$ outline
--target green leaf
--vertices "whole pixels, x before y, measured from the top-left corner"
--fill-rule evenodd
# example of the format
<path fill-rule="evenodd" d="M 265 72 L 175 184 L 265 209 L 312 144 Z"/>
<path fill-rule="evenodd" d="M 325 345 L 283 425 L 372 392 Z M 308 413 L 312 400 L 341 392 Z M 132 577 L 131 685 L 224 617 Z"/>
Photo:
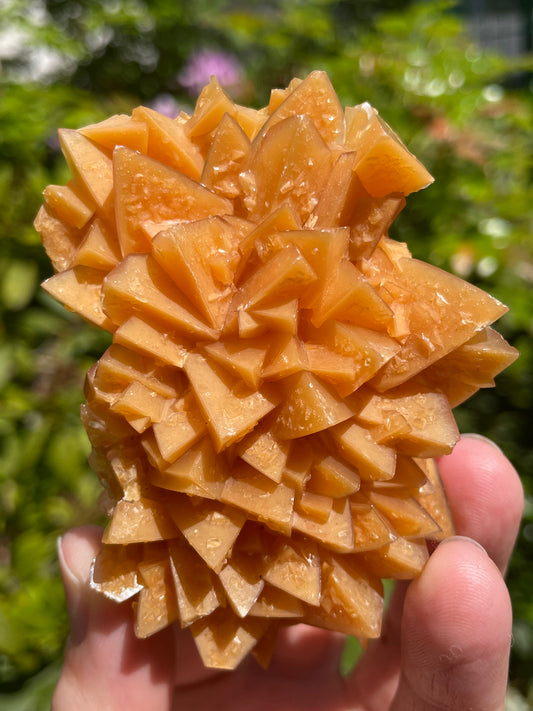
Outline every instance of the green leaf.
<path fill-rule="evenodd" d="M 13 310 L 20 310 L 27 306 L 31 300 L 37 285 L 38 275 L 37 265 L 32 262 L 17 260 L 13 260 L 6 268 L 3 273 L 1 284 L 1 298 L 6 308 Z"/>

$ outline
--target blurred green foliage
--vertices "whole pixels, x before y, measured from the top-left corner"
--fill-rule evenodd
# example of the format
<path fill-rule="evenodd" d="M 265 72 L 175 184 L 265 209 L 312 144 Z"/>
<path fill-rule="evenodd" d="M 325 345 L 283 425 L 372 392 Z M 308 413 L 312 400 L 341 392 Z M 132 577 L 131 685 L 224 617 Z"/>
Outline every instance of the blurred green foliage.
<path fill-rule="evenodd" d="M 39 288 L 40 281 L 50 274 L 50 266 L 31 224 L 45 183 L 65 180 L 65 169 L 48 143 L 59 121 L 79 122 L 95 115 L 93 102 L 78 92 L 62 87 L 23 86 L 4 81 L 0 87 L 0 191 L 2 207 L 0 222 L 0 400 L 0 678 L 4 686 L 15 685 L 61 654 L 66 631 L 66 619 L 56 561 L 55 540 L 65 527 L 96 518 L 98 489 L 86 466 L 88 446 L 77 412 L 82 400 L 83 372 L 104 345 L 104 338 L 45 297 Z"/>
<path fill-rule="evenodd" d="M 512 60 L 486 52 L 472 42 L 449 2 L 412 3 L 334 0 L 284 0 L 237 2 L 226 0 L 116 0 L 107 3 L 94 0 L 13 0 L 2 4 L 2 33 L 8 31 L 21 45 L 4 54 L 0 70 L 0 705 L 6 700 L 12 709 L 46 709 L 68 628 L 55 552 L 55 539 L 70 526 L 99 520 L 97 478 L 87 468 L 88 445 L 79 420 L 84 373 L 107 346 L 107 338 L 50 300 L 38 286 L 52 271 L 32 225 L 45 185 L 68 180 L 54 130 L 60 126 L 77 127 L 141 104 L 172 100 L 185 109 L 194 102 L 180 78 L 192 54 L 199 49 L 221 51 L 240 64 L 242 76 L 229 90 L 235 99 L 259 106 L 267 102 L 270 89 L 316 68 L 327 69 L 344 105 L 370 101 L 436 177 L 435 185 L 411 198 L 393 227 L 392 237 L 407 241 L 414 254 L 472 280 L 511 307 L 498 327 L 521 352 L 521 358 L 498 379 L 497 388 L 482 392 L 456 412 L 462 431 L 478 431 L 495 439 L 510 456 L 522 475 L 527 497 L 523 526 L 508 576 L 515 614 L 510 682 L 525 696 L 533 700 L 533 557 L 533 454 L 530 431 L 533 418 L 533 240 L 533 98 L 528 82 L 532 66 L 530 59 Z"/>

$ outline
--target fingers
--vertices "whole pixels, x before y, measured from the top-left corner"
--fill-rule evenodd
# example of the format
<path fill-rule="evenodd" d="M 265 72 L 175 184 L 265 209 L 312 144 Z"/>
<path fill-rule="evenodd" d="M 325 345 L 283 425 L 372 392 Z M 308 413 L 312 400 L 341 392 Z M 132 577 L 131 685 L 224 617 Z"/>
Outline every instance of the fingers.
<path fill-rule="evenodd" d="M 500 450 L 488 440 L 474 436 L 468 436 L 461 439 L 451 455 L 439 459 L 438 465 L 447 494 L 457 534 L 475 539 L 485 548 L 500 570 L 504 571 L 509 559 L 521 519 L 523 504 L 523 490 L 516 471 Z M 395 692 L 402 653 L 402 613 L 407 584 L 398 583 L 384 621 L 382 637 L 372 643 L 348 683 L 354 694 L 365 699 L 366 708 L 374 710 L 386 708 Z M 430 560 L 432 564 L 441 557 L 435 552 Z M 496 583 L 508 595 L 500 577 Z M 453 580 L 455 561 L 448 573 Z"/>
<path fill-rule="evenodd" d="M 516 471 L 504 454 L 490 441 L 478 436 L 467 435 L 460 440 L 450 455 L 439 459 L 438 466 L 448 497 L 454 520 L 457 534 L 470 537 L 480 542 L 503 573 L 507 566 L 518 531 L 522 514 L 524 497 L 521 483 Z"/>
<path fill-rule="evenodd" d="M 398 587 L 385 622 L 383 636 L 372 645 L 358 669 L 347 681 L 347 695 L 364 703 L 366 709 L 387 709 L 394 695 L 393 710 L 466 709 L 491 711 L 502 707 L 507 677 L 511 616 L 509 599 L 500 571 L 505 570 L 516 536 L 523 507 L 523 492 L 515 470 L 499 450 L 483 439 L 468 437 L 460 440 L 452 454 L 438 461 L 458 534 L 478 540 L 490 555 L 472 541 L 454 538 L 438 547 L 418 580 Z M 170 628 L 146 641 L 134 638 L 130 604 L 118 605 L 91 591 L 88 585 L 90 564 L 100 545 L 100 530 L 83 528 L 67 533 L 60 543 L 59 552 L 72 630 L 63 672 L 54 697 L 53 711 L 75 708 L 81 711 L 153 708 L 163 711 L 170 709 L 174 680 L 185 684 L 192 667 L 200 667 L 190 654 L 174 660 L 175 632 Z M 272 670 L 283 667 L 285 684 L 289 668 L 294 682 L 303 671 L 306 675 L 325 658 L 336 659 L 339 649 L 334 638 L 315 631 L 307 638 L 296 629 L 285 640 L 301 663 L 291 666 L 278 647 L 274 655 Z M 200 670 L 195 681 L 208 681 Z M 395 695 L 401 659 L 400 685 Z M 180 631 L 180 648 L 185 649 Z"/>
<path fill-rule="evenodd" d="M 69 532 L 59 541 L 58 550 L 71 628 L 71 633 L 65 654 L 63 669 L 53 699 L 53 711 L 103 711 L 120 710 L 126 708 L 131 711 L 153 707 L 163 711 L 170 708 L 172 688 L 173 658 L 173 645 L 170 629 L 147 640 L 139 640 L 134 637 L 130 605 L 114 603 L 88 588 L 91 563 L 99 548 L 102 531 L 95 527 L 84 527 Z"/>
<path fill-rule="evenodd" d="M 471 540 L 453 538 L 437 548 L 420 578 L 410 585 L 405 599 L 402 628 L 402 666 L 398 691 L 390 711 L 447 711 L 494 711 L 503 709 L 506 688 L 511 634 L 511 607 L 508 593 L 499 570 L 483 549 Z"/>

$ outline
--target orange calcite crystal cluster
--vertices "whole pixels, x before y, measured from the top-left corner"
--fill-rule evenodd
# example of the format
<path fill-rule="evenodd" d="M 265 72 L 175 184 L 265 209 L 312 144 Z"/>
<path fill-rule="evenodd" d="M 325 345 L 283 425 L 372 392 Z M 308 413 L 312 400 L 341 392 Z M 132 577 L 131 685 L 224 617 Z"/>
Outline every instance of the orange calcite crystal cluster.
<path fill-rule="evenodd" d="M 484 386 L 516 357 L 517 353 L 489 326 L 506 311 L 503 305 L 479 289 L 443 271 L 412 258 L 406 245 L 389 239 L 387 232 L 408 196 L 433 180 L 368 103 L 343 110 L 325 73 L 315 72 L 271 94 L 269 105 L 259 111 L 234 104 L 213 78 L 201 93 L 193 113 L 172 120 L 144 106 L 79 130 L 60 130 L 61 145 L 73 177 L 66 186 L 47 186 L 35 224 L 56 271 L 43 287 L 68 308 L 114 335 L 112 344 L 88 373 L 82 417 L 92 445 L 91 465 L 103 482 L 109 521 L 92 573 L 92 587 L 117 602 L 133 600 L 136 634 L 143 638 L 174 622 L 190 629 L 206 666 L 233 669 L 250 651 L 266 666 L 280 625 L 303 622 L 356 636 L 362 641 L 380 636 L 384 578 L 410 579 L 420 573 L 428 557 L 427 540 L 449 536 L 453 526 L 433 458 L 450 452 L 459 437 L 451 409 Z"/>

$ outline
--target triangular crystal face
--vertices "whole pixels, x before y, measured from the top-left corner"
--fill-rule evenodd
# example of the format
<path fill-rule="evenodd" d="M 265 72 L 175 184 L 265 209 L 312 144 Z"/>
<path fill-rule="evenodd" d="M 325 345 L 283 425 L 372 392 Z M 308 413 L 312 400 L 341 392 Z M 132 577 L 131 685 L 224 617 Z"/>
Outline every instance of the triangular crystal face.
<path fill-rule="evenodd" d="M 167 221 L 197 220 L 214 215 L 231 214 L 232 206 L 227 200 L 214 194 L 186 175 L 150 157 L 120 146 L 113 151 L 113 177 L 115 212 L 118 238 L 123 255 L 133 252 L 150 252 L 150 240 L 143 228 L 143 224 L 150 221 L 156 223 Z"/>

